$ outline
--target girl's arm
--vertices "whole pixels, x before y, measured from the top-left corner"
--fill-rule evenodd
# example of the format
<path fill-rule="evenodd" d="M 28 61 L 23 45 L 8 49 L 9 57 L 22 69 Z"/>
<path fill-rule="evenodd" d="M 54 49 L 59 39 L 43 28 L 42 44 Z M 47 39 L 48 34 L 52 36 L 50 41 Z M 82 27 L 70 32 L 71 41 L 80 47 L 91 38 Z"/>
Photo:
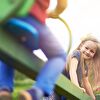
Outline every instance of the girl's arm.
<path fill-rule="evenodd" d="M 85 77 L 83 80 L 84 85 L 83 83 L 85 90 L 86 88 L 86 93 L 91 96 L 93 100 L 96 100 L 95 95 L 94 96 L 93 91 L 88 79 L 88 77 Z"/>
<path fill-rule="evenodd" d="M 57 4 L 54 10 L 53 10 L 49 12 L 46 13 L 48 13 L 48 17 L 53 18 L 58 18 L 59 15 L 64 11 L 67 6 L 67 0 L 57 0 Z"/>
<path fill-rule="evenodd" d="M 71 81 L 77 86 L 80 87 L 78 81 L 77 73 L 76 72 L 78 64 L 78 60 L 75 58 L 71 58 L 69 68 L 69 72 Z"/>
<path fill-rule="evenodd" d="M 77 73 L 76 72 L 78 64 L 78 60 L 75 58 L 71 58 L 69 67 L 69 71 L 71 82 L 72 82 L 79 88 L 84 92 L 85 92 L 85 89 L 80 87 L 78 81 Z"/>

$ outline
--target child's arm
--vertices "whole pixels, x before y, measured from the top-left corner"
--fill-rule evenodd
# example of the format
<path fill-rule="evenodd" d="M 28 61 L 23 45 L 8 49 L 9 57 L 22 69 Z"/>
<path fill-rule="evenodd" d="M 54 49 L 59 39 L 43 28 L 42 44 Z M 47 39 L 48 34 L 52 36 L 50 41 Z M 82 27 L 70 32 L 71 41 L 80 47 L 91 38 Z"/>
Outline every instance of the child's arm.
<path fill-rule="evenodd" d="M 48 17 L 53 18 L 58 18 L 59 15 L 64 11 L 67 6 L 67 0 L 57 0 L 57 4 L 55 9 L 49 12 L 46 13 L 48 13 Z"/>
<path fill-rule="evenodd" d="M 69 71 L 70 76 L 71 80 L 75 85 L 79 87 L 78 79 L 76 71 L 77 70 L 78 60 L 75 58 L 71 58 L 70 62 Z"/>
<path fill-rule="evenodd" d="M 71 58 L 70 63 L 69 71 L 71 82 L 72 82 L 79 88 L 84 92 L 85 92 L 85 89 L 80 87 L 78 81 L 77 73 L 76 72 L 78 64 L 78 60 L 75 58 Z"/>
<path fill-rule="evenodd" d="M 91 96 L 93 100 L 96 100 L 95 95 L 94 96 L 93 91 L 88 79 L 88 77 L 86 77 L 83 79 L 83 83 L 85 84 L 83 84 L 85 89 L 86 89 L 87 94 Z"/>

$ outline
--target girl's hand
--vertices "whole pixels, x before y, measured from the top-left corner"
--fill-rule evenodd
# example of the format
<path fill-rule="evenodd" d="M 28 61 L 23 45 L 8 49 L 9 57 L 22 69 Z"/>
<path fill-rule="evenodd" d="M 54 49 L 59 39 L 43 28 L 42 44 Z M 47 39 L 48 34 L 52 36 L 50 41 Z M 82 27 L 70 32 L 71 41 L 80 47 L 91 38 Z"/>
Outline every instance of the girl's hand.
<path fill-rule="evenodd" d="M 86 90 L 84 88 L 79 87 L 85 94 L 86 92 Z M 92 98 L 92 100 L 96 100 L 96 97 L 94 95 L 90 98 Z"/>
<path fill-rule="evenodd" d="M 86 90 L 83 88 L 79 87 L 85 94 Z"/>
<path fill-rule="evenodd" d="M 92 96 L 92 100 L 96 100 L 96 97 L 94 96 Z"/>

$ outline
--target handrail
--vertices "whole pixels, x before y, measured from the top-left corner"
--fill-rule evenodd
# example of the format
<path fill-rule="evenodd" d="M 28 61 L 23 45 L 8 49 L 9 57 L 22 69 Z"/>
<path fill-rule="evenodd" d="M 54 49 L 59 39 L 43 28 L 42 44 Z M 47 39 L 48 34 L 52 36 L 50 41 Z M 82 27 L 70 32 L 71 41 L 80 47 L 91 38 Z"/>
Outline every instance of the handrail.
<path fill-rule="evenodd" d="M 68 31 L 69 33 L 69 43 L 67 51 L 66 49 L 67 55 L 69 53 L 72 45 L 72 34 L 71 30 L 69 26 L 65 20 L 59 16 L 58 18 L 62 23 L 63 21 L 63 23 Z"/>

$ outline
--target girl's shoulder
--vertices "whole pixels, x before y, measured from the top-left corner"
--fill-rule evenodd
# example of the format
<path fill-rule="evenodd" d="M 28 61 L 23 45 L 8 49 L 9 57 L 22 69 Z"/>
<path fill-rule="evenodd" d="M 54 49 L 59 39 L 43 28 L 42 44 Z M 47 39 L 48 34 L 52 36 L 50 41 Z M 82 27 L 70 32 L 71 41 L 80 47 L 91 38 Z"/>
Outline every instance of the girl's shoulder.
<path fill-rule="evenodd" d="M 78 50 L 74 50 L 71 55 L 71 58 L 75 58 L 74 57 L 79 60 L 81 55 L 81 52 Z"/>
<path fill-rule="evenodd" d="M 72 58 L 76 58 L 79 62 L 80 60 L 81 52 L 79 50 L 75 50 L 69 54 L 67 58 L 66 66 L 69 66 L 70 62 L 72 59 Z"/>

